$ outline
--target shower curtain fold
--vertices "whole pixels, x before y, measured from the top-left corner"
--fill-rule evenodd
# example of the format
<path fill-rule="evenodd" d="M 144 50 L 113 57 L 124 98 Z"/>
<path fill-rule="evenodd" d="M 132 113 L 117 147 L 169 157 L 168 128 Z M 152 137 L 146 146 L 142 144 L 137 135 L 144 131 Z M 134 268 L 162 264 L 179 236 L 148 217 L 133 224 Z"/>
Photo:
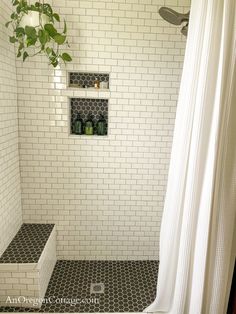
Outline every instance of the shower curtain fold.
<path fill-rule="evenodd" d="M 162 221 L 160 237 L 160 266 L 157 287 L 157 296 L 155 300 L 144 312 L 160 312 L 176 314 L 221 314 L 226 312 L 228 278 L 231 276 L 231 269 L 233 246 L 233 237 L 235 224 L 236 210 L 236 100 L 236 0 L 192 0 L 189 28 L 183 72 L 177 109 L 176 121 L 164 211 Z"/>

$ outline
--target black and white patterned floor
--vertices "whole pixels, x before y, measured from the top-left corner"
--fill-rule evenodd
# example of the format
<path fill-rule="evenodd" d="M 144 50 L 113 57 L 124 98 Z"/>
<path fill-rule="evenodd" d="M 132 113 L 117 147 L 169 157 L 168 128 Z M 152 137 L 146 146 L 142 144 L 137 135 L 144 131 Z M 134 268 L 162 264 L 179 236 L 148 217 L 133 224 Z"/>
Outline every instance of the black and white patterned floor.
<path fill-rule="evenodd" d="M 24 223 L 19 230 L 5 251 L 0 258 L 0 263 L 37 263 L 54 226 L 54 224 L 26 224 Z"/>
<path fill-rule="evenodd" d="M 24 308 L 1 307 L 0 312 L 89 312 L 141 312 L 155 299 L 158 270 L 158 261 L 57 261 L 45 297 L 45 302 L 40 309 Z"/>

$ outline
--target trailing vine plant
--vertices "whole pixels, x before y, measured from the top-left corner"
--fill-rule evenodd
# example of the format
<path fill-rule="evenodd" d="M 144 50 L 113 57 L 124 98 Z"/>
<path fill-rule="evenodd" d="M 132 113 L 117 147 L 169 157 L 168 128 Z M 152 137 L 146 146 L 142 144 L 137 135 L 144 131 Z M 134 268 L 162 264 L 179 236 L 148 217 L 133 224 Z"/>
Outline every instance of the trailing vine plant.
<path fill-rule="evenodd" d="M 64 19 L 64 28 L 62 32 L 58 31 L 55 26 L 55 22 L 60 22 L 60 16 L 54 12 L 50 4 L 42 2 L 36 2 L 33 4 L 29 4 L 27 0 L 12 0 L 12 3 L 15 9 L 10 18 L 12 19 L 5 24 L 6 27 L 12 26 L 13 32 L 12 36 L 9 37 L 10 42 L 17 45 L 17 57 L 20 58 L 21 56 L 24 62 L 28 57 L 32 57 L 39 54 L 45 54 L 48 59 L 50 64 L 55 68 L 58 64 L 61 59 L 66 63 L 71 61 L 72 59 L 68 53 L 60 51 L 61 45 L 66 44 L 69 46 L 67 39 L 67 26 Z M 28 25 L 24 26 L 21 24 L 23 17 L 33 11 L 38 12 L 39 16 L 39 23 L 35 26 Z M 35 48 L 33 54 L 31 48 Z M 48 22 L 44 23 L 45 19 Z"/>

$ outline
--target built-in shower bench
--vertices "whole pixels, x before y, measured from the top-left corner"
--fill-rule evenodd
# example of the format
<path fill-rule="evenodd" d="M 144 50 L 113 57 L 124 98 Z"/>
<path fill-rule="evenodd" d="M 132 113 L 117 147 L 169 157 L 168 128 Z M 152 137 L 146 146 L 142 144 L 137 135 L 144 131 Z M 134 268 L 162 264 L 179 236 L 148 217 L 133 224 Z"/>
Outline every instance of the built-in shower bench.
<path fill-rule="evenodd" d="M 52 272 L 56 262 L 56 233 L 54 224 L 22 224 L 20 229 L 0 258 L 0 306 L 7 306 L 32 307 L 40 307 L 46 291 Z"/>

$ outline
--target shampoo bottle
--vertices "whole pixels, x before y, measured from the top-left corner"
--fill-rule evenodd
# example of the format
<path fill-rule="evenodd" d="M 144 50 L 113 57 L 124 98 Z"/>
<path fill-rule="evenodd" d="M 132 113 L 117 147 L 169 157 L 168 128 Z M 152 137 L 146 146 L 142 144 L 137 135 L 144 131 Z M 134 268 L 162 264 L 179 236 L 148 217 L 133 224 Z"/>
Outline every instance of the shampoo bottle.
<path fill-rule="evenodd" d="M 87 119 L 85 123 L 85 134 L 88 135 L 93 135 L 94 133 L 94 125 L 93 118 L 91 114 L 89 114 Z"/>

